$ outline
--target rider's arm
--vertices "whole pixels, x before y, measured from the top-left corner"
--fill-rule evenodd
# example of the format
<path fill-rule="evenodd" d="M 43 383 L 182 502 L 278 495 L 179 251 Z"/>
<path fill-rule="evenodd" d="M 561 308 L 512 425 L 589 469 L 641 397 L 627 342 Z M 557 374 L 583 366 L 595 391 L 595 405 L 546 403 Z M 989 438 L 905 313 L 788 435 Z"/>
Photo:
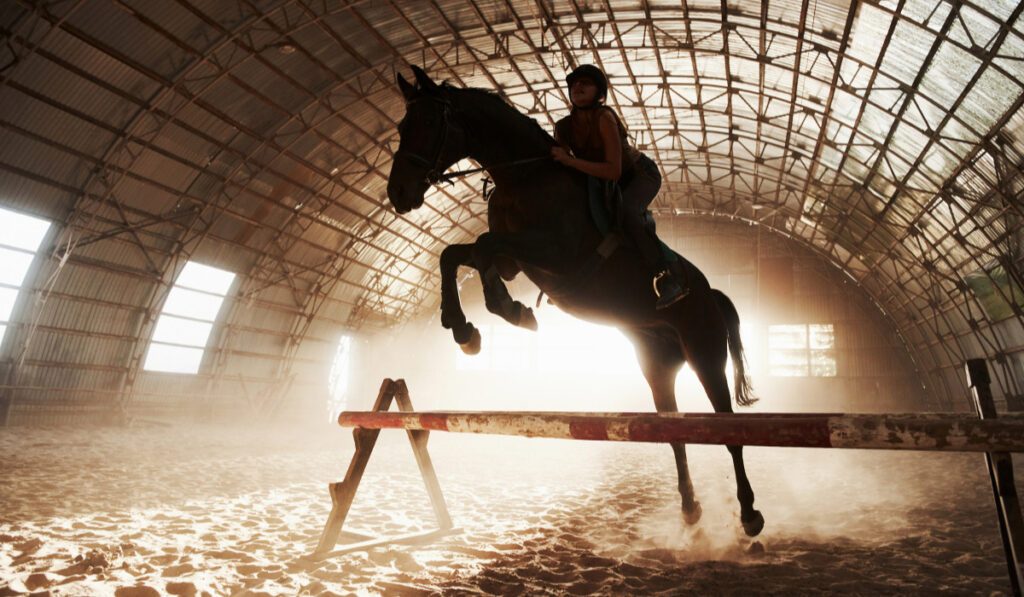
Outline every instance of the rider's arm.
<path fill-rule="evenodd" d="M 599 117 L 599 131 L 604 148 L 604 161 L 600 162 L 586 161 L 563 152 L 552 152 L 555 160 L 565 165 L 599 178 L 610 180 L 617 180 L 621 177 L 622 146 L 617 123 L 615 117 L 610 111 L 604 110 Z"/>

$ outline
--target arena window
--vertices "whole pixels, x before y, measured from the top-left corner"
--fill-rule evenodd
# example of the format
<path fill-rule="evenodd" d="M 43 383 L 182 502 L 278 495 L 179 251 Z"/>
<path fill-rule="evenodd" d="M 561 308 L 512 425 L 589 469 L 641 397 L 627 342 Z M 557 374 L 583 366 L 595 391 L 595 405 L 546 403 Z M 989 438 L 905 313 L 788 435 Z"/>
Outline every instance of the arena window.
<path fill-rule="evenodd" d="M 769 326 L 769 362 L 770 374 L 774 376 L 791 377 L 831 377 L 836 376 L 836 359 L 834 330 L 831 324 L 801 324 L 797 325 L 777 325 Z"/>
<path fill-rule="evenodd" d="M 973 291 L 985 313 L 992 322 L 999 322 L 1010 318 L 1024 306 L 1024 293 L 1013 277 L 1009 276 L 1003 264 L 997 261 L 993 261 L 981 268 L 965 276 L 964 280 L 968 287 Z"/>
<path fill-rule="evenodd" d="M 12 315 L 16 301 L 23 287 L 27 273 L 50 226 L 50 222 L 14 211 L 0 208 L 0 261 L 3 265 L 0 269 L 0 343 L 2 343 Z"/>
<path fill-rule="evenodd" d="M 190 261 L 186 264 L 168 295 L 156 324 L 144 366 L 147 371 L 193 374 L 197 373 L 216 318 L 235 276 L 233 273 Z"/>

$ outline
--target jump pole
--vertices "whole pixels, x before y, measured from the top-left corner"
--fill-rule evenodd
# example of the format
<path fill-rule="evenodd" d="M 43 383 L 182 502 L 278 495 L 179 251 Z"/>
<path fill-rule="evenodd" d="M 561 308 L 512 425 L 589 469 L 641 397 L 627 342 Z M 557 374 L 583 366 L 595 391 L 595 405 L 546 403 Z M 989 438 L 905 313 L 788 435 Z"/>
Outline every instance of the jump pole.
<path fill-rule="evenodd" d="M 346 412 L 339 414 L 338 425 L 364 429 L 398 429 L 583 440 L 759 446 L 942 451 L 997 452 L 1024 452 L 1024 418 L 980 419 L 970 414 L 900 414 L 624 413 L 442 411 L 428 412 Z"/>

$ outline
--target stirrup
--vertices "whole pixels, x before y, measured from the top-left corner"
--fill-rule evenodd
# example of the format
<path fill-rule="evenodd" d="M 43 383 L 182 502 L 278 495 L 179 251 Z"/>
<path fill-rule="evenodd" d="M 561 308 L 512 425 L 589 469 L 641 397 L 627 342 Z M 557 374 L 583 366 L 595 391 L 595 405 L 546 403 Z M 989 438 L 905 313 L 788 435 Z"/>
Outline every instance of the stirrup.
<path fill-rule="evenodd" d="M 657 298 L 661 298 L 661 293 L 659 289 L 658 284 L 661 280 L 661 279 L 671 275 L 670 271 L 667 269 L 665 269 L 655 275 L 652 280 L 652 284 L 654 293 Z"/>
<path fill-rule="evenodd" d="M 674 278 L 667 268 L 655 275 L 652 282 L 654 292 L 657 298 L 656 305 L 656 309 L 660 310 L 668 307 L 685 298 L 689 295 L 690 291 L 689 287 L 680 285 Z M 663 296 L 659 288 L 659 282 L 664 278 L 668 278 L 668 281 L 673 283 L 678 291 L 674 293 Z"/>

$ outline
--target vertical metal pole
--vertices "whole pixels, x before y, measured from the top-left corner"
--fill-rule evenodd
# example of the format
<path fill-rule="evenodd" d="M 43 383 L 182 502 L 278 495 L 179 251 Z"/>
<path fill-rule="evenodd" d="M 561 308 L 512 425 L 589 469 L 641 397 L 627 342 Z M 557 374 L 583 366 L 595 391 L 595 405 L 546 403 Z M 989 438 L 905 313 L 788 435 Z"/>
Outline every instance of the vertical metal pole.
<path fill-rule="evenodd" d="M 1024 584 L 1024 523 L 1014 481 L 1011 454 L 1006 452 L 990 452 L 985 454 L 994 496 L 1013 594 L 1017 597 L 1021 597 Z M 996 419 L 996 412 L 990 386 L 991 381 L 984 359 L 973 359 L 966 362 L 966 370 L 976 409 L 980 419 Z"/>

